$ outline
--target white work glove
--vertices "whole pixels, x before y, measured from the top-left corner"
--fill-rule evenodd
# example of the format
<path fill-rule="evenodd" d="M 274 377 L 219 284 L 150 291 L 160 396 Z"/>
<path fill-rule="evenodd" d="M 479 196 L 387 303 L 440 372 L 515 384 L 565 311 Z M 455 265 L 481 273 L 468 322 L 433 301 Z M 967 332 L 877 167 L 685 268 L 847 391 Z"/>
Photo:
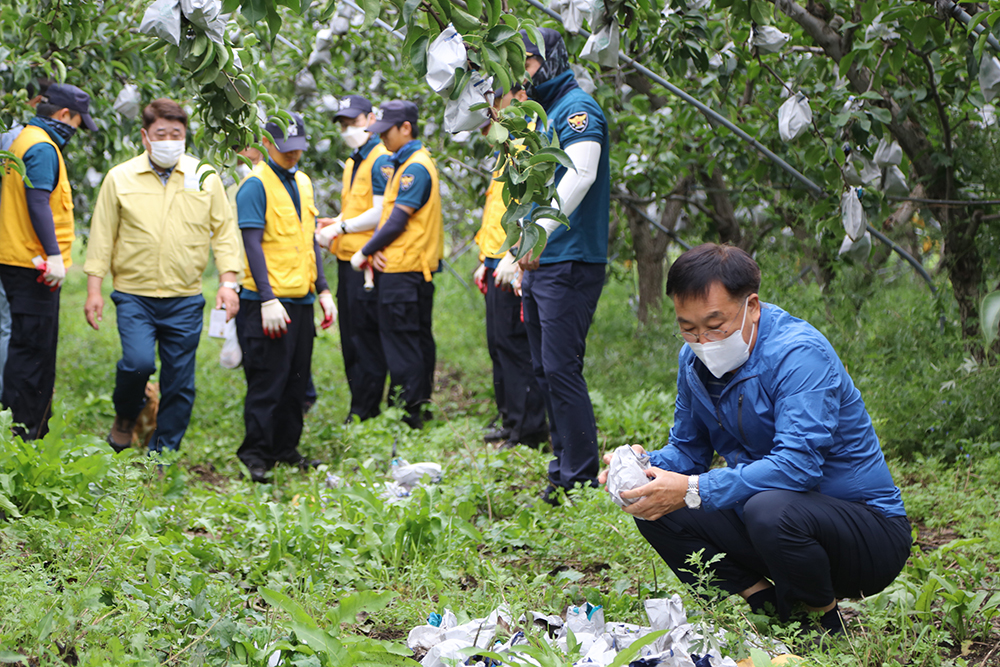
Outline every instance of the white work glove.
<path fill-rule="evenodd" d="M 508 252 L 500 261 L 494 271 L 495 281 L 495 286 L 509 288 L 518 276 L 520 269 L 512 253 Z"/>
<path fill-rule="evenodd" d="M 319 294 L 319 302 L 323 312 L 324 318 L 321 324 L 321 329 L 326 329 L 333 325 L 336 321 L 338 316 L 338 311 L 332 295 L 329 291 L 324 291 Z"/>
<path fill-rule="evenodd" d="M 262 325 L 264 332 L 269 338 L 276 339 L 284 335 L 287 331 L 287 324 L 291 322 L 286 311 L 280 301 L 277 298 L 261 303 L 261 311 Z"/>
<path fill-rule="evenodd" d="M 315 238 L 320 247 L 329 251 L 334 240 L 343 233 L 341 221 L 339 217 L 334 219 L 333 224 L 328 225 L 316 231 Z"/>
<path fill-rule="evenodd" d="M 485 264 L 481 262 L 473 274 L 474 281 L 478 289 L 485 295 L 487 292 L 487 287 L 485 281 L 486 268 Z"/>
<path fill-rule="evenodd" d="M 43 270 L 42 281 L 54 291 L 60 287 L 64 280 L 66 275 L 66 271 L 63 259 L 61 255 L 55 255 L 47 258 Z"/>
<path fill-rule="evenodd" d="M 362 271 L 369 263 L 368 257 L 359 249 L 352 257 L 350 261 L 353 269 L 356 271 Z"/>

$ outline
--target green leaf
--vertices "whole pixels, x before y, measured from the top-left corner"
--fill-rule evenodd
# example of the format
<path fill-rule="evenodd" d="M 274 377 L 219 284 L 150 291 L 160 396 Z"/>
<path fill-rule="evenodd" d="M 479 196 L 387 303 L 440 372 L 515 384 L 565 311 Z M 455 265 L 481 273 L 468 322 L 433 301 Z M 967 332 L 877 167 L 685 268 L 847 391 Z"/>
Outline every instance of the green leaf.
<path fill-rule="evenodd" d="M 547 119 L 547 115 L 542 106 L 537 102 L 532 100 L 528 100 L 523 102 L 517 101 L 512 105 L 517 109 L 523 108 L 528 110 L 539 118 L 539 123 L 538 127 L 542 129 L 546 128 L 548 124 Z"/>
<path fill-rule="evenodd" d="M 469 14 L 478 18 L 482 15 L 483 9 L 483 4 L 482 0 L 467 0 L 466 4 L 468 9 Z"/>
<path fill-rule="evenodd" d="M 363 32 L 372 27 L 377 19 L 378 19 L 381 8 L 380 0 L 361 0 L 361 6 L 364 11 L 365 15 L 364 21 L 359 30 Z"/>
<path fill-rule="evenodd" d="M 1000 291 L 995 291 L 985 296 L 982 302 L 980 310 L 981 327 L 987 348 L 991 346 L 998 336 L 998 328 L 1000 328 Z"/>
<path fill-rule="evenodd" d="M 270 605 L 281 609 L 290 615 L 295 622 L 311 627 L 317 627 L 316 623 L 312 618 L 300 605 L 285 594 L 269 589 L 261 587 L 258 591 L 265 601 Z"/>
<path fill-rule="evenodd" d="M 499 46 L 519 35 L 516 31 L 506 25 L 497 25 L 490 30 L 486 38 L 495 46 Z"/>
<path fill-rule="evenodd" d="M 495 26 L 500 19 L 502 11 L 502 7 L 501 0 L 485 0 L 485 8 L 487 16 L 487 23 L 489 27 Z"/>
<path fill-rule="evenodd" d="M 526 256 L 535 246 L 539 239 L 541 228 L 536 224 L 528 224 L 523 228 L 521 242 L 516 253 L 515 258 L 519 260 Z"/>
<path fill-rule="evenodd" d="M 490 123 L 490 128 L 487 135 L 487 139 L 492 143 L 499 144 L 507 141 L 509 134 L 508 130 L 499 123 L 494 121 Z"/>
<path fill-rule="evenodd" d="M 607 667 L 622 667 L 628 664 L 638 656 L 641 648 L 654 642 L 660 637 L 668 633 L 670 630 L 659 630 L 651 633 L 642 637 L 618 653 L 615 658 Z"/>
<path fill-rule="evenodd" d="M 28 659 L 27 656 L 15 652 L 4 650 L 0 650 L 0 663 L 10 664 L 17 663 L 27 663 Z"/>
<path fill-rule="evenodd" d="M 563 150 L 549 147 L 541 149 L 529 159 L 529 165 L 534 166 L 546 162 L 557 163 L 567 168 L 577 171 L 572 161 Z"/>
<path fill-rule="evenodd" d="M 871 107 L 868 111 L 873 118 L 885 124 L 888 124 L 892 122 L 891 112 L 889 110 L 879 107 Z"/>

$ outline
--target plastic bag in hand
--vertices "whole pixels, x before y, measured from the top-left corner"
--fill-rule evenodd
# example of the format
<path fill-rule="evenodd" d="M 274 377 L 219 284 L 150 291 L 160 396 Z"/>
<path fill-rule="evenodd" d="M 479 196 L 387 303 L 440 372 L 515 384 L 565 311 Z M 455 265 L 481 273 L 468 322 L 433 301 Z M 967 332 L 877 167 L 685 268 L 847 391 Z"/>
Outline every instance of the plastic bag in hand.
<path fill-rule="evenodd" d="M 446 101 L 443 125 L 446 132 L 453 133 L 475 130 L 481 126 L 488 118 L 485 109 L 471 110 L 472 106 L 483 103 L 492 104 L 493 100 L 493 78 L 484 79 L 474 72 L 457 99 Z"/>
<path fill-rule="evenodd" d="M 628 445 L 622 445 L 615 450 L 612 457 L 607 480 L 607 489 L 614 502 L 622 508 L 635 503 L 639 499 L 624 499 L 619 495 L 623 491 L 634 489 L 647 484 L 650 480 L 646 477 L 645 472 L 650 466 L 648 454 L 639 455 Z"/>
<path fill-rule="evenodd" d="M 590 36 L 584 46 L 580 54 L 581 58 L 609 67 L 617 66 L 620 41 L 619 25 L 613 18 L 612 21 Z"/>
<path fill-rule="evenodd" d="M 779 133 L 783 141 L 790 143 L 804 134 L 807 130 L 812 121 L 812 113 L 808 99 L 801 93 L 796 93 L 785 101 L 778 110 Z"/>
<path fill-rule="evenodd" d="M 911 193 L 905 177 L 900 167 L 891 164 L 886 170 L 885 175 L 882 181 L 882 190 L 888 195 L 900 197 L 906 197 Z"/>
<path fill-rule="evenodd" d="M 220 365 L 227 369 L 234 369 L 240 367 L 242 360 L 242 351 L 237 337 L 236 318 L 230 320 L 225 324 L 224 341 L 219 358 Z"/>
<path fill-rule="evenodd" d="M 455 69 L 466 67 L 467 53 L 462 36 L 458 34 L 453 25 L 449 24 L 429 46 L 427 54 L 427 71 L 425 79 L 430 88 L 443 96 L 447 96 L 455 82 Z"/>
<path fill-rule="evenodd" d="M 838 255 L 849 261 L 857 263 L 863 263 L 868 260 L 872 249 L 872 242 L 870 232 L 866 231 L 860 240 L 854 241 L 848 236 L 845 236 L 838 253 Z"/>
<path fill-rule="evenodd" d="M 756 47 L 760 54 L 778 53 L 790 39 L 790 36 L 771 26 L 762 26 L 752 30 L 751 42 L 752 46 Z"/>
<path fill-rule="evenodd" d="M 141 33 L 154 36 L 176 46 L 180 45 L 181 25 L 181 9 L 179 0 L 156 0 L 144 13 L 139 29 Z"/>
<path fill-rule="evenodd" d="M 860 198 L 860 188 L 847 188 L 843 194 L 841 202 L 842 221 L 845 231 L 850 238 L 855 241 L 859 240 L 863 235 L 866 230 L 867 220 Z"/>
<path fill-rule="evenodd" d="M 980 64 L 978 78 L 985 101 L 989 102 L 1000 93 L 1000 60 L 995 56 L 989 56 L 985 51 Z"/>
<path fill-rule="evenodd" d="M 888 141 L 883 138 L 879 142 L 874 155 L 874 161 L 879 169 L 883 169 L 890 165 L 901 165 L 903 153 L 900 145 L 894 141 Z"/>
<path fill-rule="evenodd" d="M 140 97 L 137 86 L 133 84 L 125 84 L 122 89 L 116 97 L 113 104 L 113 109 L 122 116 L 129 119 L 134 120 L 139 117 L 140 107 Z"/>

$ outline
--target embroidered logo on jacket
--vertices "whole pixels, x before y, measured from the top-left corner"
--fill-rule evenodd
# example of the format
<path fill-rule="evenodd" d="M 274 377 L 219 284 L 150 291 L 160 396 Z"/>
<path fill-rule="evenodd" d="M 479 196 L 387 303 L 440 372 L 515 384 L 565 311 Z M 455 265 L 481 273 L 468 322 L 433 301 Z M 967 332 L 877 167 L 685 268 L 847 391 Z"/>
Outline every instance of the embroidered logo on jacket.
<path fill-rule="evenodd" d="M 579 112 L 575 112 L 570 114 L 567 119 L 568 124 L 571 129 L 576 132 L 581 133 L 588 127 L 589 121 L 589 114 L 583 110 Z"/>
<path fill-rule="evenodd" d="M 404 191 L 408 190 L 413 184 L 414 180 L 414 176 L 409 174 L 405 174 L 401 176 L 400 183 L 400 190 Z"/>
<path fill-rule="evenodd" d="M 394 168 L 390 165 L 385 165 L 380 168 L 382 176 L 387 181 L 392 178 L 394 172 Z"/>

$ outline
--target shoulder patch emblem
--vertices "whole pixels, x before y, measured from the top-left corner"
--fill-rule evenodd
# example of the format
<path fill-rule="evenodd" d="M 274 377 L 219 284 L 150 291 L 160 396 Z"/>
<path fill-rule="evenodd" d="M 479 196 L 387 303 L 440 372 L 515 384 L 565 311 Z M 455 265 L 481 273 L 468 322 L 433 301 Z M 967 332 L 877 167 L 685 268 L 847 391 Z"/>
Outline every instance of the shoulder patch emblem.
<path fill-rule="evenodd" d="M 405 174 L 401 176 L 400 183 L 400 190 L 404 191 L 408 190 L 412 185 L 414 181 L 414 176 L 410 174 Z"/>
<path fill-rule="evenodd" d="M 580 111 L 569 114 L 567 118 L 567 123 L 572 130 L 579 133 L 585 131 L 589 123 L 589 114 L 585 111 Z"/>
<path fill-rule="evenodd" d="M 394 172 L 394 168 L 390 165 L 385 165 L 380 168 L 382 175 L 387 181 L 392 178 Z"/>

